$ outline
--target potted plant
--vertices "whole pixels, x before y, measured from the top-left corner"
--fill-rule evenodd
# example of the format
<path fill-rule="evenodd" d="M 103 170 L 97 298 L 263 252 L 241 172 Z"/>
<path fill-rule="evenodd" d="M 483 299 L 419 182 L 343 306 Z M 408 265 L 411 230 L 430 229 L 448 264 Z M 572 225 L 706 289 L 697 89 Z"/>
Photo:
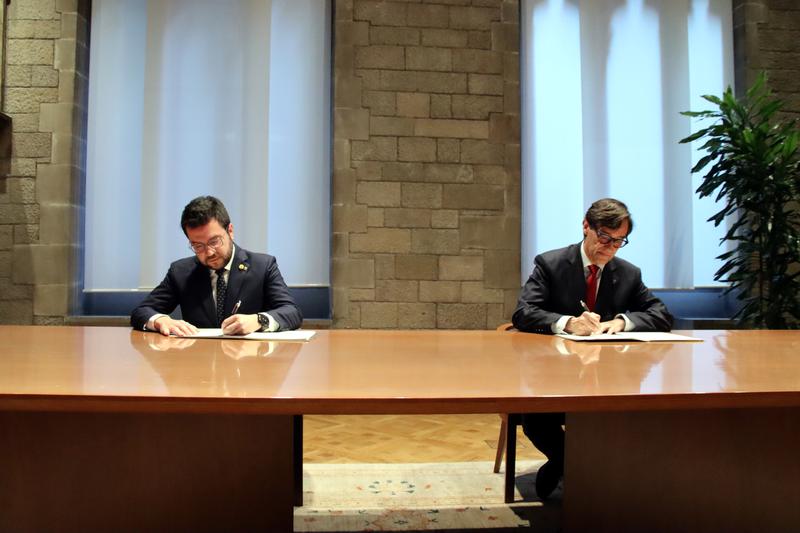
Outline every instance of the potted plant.
<path fill-rule="evenodd" d="M 729 250 L 717 257 L 724 262 L 715 275 L 715 280 L 729 283 L 726 292 L 734 291 L 742 305 L 734 317 L 742 326 L 775 329 L 796 328 L 800 323 L 800 174 L 799 133 L 795 121 L 781 121 L 775 116 L 784 103 L 773 97 L 767 85 L 766 74 L 762 73 L 743 97 L 737 99 L 729 86 L 721 98 L 707 94 L 703 98 L 717 107 L 704 111 L 688 111 L 681 114 L 714 122 L 680 141 L 686 143 L 698 140 L 706 140 L 700 149 L 706 153 L 692 169 L 693 173 L 706 171 L 696 191 L 701 198 L 716 194 L 715 202 L 722 203 L 722 208 L 708 219 L 716 225 L 730 223 L 721 241 L 731 243 Z"/>

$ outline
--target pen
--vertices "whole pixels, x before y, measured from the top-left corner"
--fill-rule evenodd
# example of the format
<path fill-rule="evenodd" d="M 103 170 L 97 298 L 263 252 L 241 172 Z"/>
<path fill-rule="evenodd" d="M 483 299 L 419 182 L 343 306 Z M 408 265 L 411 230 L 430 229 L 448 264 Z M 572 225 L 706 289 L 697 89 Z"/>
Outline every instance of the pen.
<path fill-rule="evenodd" d="M 234 306 L 232 310 L 231 315 L 235 315 L 237 312 L 241 304 L 241 300 L 239 300 Z"/>
<path fill-rule="evenodd" d="M 579 300 L 579 302 L 581 306 L 586 312 L 591 313 L 591 312 L 586 304 L 583 300 Z M 590 334 L 593 335 L 600 333 L 600 330 L 599 330 L 592 333 Z"/>

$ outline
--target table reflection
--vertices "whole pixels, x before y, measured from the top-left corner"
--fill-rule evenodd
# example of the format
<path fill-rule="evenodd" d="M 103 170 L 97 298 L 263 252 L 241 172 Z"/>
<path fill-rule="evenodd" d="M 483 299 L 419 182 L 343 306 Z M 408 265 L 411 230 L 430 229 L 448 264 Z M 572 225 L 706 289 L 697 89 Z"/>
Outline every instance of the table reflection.
<path fill-rule="evenodd" d="M 734 332 L 714 337 L 708 341 L 713 348 L 713 369 L 706 369 L 705 379 L 709 381 L 716 375 L 720 390 L 735 392 L 746 391 L 755 388 L 759 390 L 799 390 L 800 383 L 800 332 L 789 330 L 776 331 L 763 330 L 759 331 Z M 698 383 L 698 386 L 708 386 L 710 383 Z"/>
<path fill-rule="evenodd" d="M 196 339 L 176 337 L 167 337 L 151 332 L 132 332 L 131 344 L 160 377 L 171 394 L 181 396 L 188 395 L 234 397 L 273 397 L 281 386 L 303 343 L 225 339 Z"/>
<path fill-rule="evenodd" d="M 642 384 L 655 367 L 661 363 L 673 344 L 639 343 L 622 343 L 578 342 L 552 336 L 548 340 L 548 349 L 543 350 L 540 343 L 532 343 L 525 337 L 529 334 L 514 334 L 512 341 L 513 350 L 522 356 L 520 363 L 520 386 L 531 394 L 540 395 L 613 394 L 628 394 L 642 392 Z"/>

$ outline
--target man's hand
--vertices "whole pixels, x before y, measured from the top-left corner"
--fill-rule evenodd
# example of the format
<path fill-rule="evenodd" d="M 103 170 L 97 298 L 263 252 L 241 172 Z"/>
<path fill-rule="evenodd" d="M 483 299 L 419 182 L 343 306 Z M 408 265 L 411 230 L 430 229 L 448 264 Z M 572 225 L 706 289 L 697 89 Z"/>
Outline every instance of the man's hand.
<path fill-rule="evenodd" d="M 181 336 L 194 334 L 198 332 L 197 328 L 193 325 L 182 320 L 175 320 L 168 316 L 162 316 L 155 320 L 154 324 L 155 330 L 165 336 L 174 335 Z"/>
<path fill-rule="evenodd" d="M 252 314 L 247 315 L 241 314 L 235 314 L 227 318 L 222 322 L 221 326 L 224 334 L 229 335 L 245 335 L 259 330 L 261 326 L 258 320 L 258 314 Z"/>
<path fill-rule="evenodd" d="M 600 315 L 586 311 L 577 317 L 571 317 L 567 322 L 564 328 L 565 332 L 576 335 L 590 335 L 600 333 L 601 331 Z"/>
<path fill-rule="evenodd" d="M 625 321 L 621 318 L 616 318 L 610 321 L 602 322 L 600 325 L 601 331 L 604 333 L 612 334 L 624 331 L 626 325 Z"/>

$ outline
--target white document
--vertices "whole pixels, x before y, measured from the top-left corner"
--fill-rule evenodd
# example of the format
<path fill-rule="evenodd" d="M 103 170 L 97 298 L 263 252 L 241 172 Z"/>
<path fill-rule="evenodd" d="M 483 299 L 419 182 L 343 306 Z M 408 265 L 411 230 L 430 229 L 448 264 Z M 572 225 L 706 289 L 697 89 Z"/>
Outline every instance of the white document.
<path fill-rule="evenodd" d="M 563 333 L 556 335 L 569 340 L 586 342 L 587 341 L 609 341 L 613 342 L 620 341 L 667 342 L 680 342 L 689 341 L 702 342 L 702 339 L 666 332 L 621 332 L 613 334 L 599 334 L 586 336 L 582 336 Z"/>
<path fill-rule="evenodd" d="M 312 330 L 298 330 L 275 332 L 254 332 L 247 335 L 224 335 L 221 328 L 199 328 L 197 334 L 181 336 L 185 338 L 214 338 L 265 341 L 308 341 L 314 336 L 316 332 Z"/>

